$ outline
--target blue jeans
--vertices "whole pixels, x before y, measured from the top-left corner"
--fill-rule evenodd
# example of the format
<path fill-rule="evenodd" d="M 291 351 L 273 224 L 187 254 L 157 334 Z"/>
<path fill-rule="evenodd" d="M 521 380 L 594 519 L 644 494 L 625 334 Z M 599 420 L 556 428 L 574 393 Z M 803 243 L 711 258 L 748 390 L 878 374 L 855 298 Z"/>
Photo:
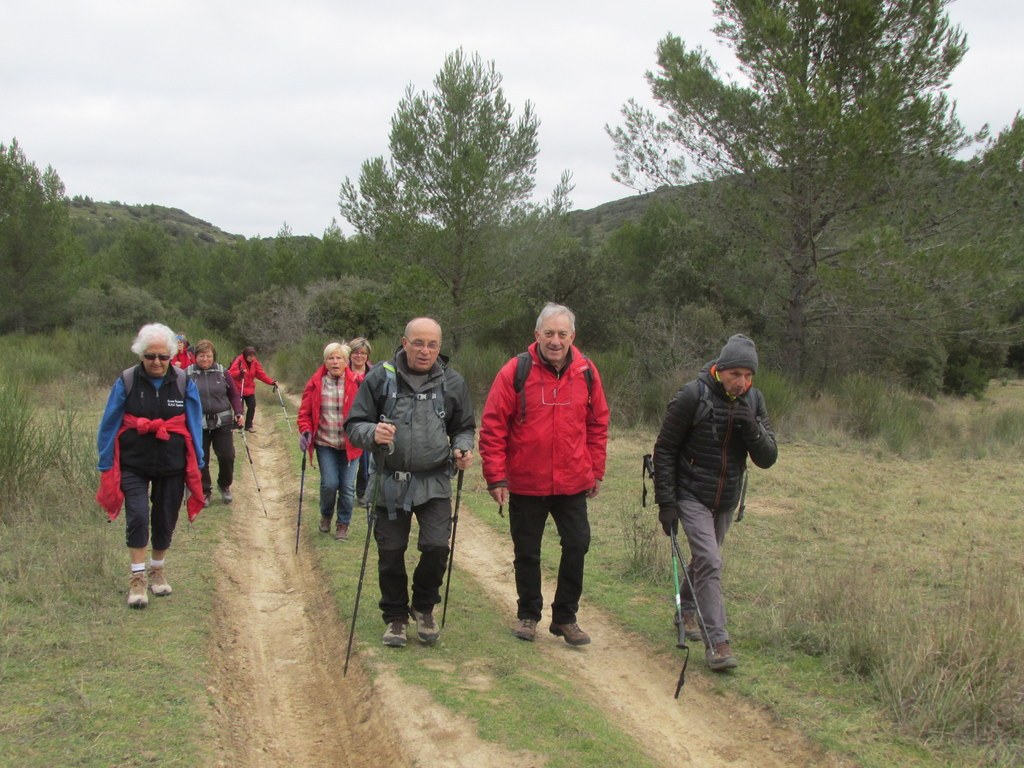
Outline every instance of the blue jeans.
<path fill-rule="evenodd" d="M 332 517 L 337 509 L 337 523 L 350 524 L 353 512 L 356 474 L 358 468 L 358 459 L 349 460 L 346 451 L 316 444 L 315 448 L 320 472 L 320 512 L 323 517 Z"/>

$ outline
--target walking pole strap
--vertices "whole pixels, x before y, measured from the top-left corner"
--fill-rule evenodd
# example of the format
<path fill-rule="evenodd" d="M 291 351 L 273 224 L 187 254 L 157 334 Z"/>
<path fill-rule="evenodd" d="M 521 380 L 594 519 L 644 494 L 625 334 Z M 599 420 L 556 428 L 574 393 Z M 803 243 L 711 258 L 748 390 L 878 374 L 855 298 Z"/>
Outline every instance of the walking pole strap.
<path fill-rule="evenodd" d="M 647 506 L 648 489 L 646 483 L 647 478 L 650 477 L 653 482 L 654 474 L 654 467 L 651 453 L 643 455 L 642 476 L 642 508 Z"/>

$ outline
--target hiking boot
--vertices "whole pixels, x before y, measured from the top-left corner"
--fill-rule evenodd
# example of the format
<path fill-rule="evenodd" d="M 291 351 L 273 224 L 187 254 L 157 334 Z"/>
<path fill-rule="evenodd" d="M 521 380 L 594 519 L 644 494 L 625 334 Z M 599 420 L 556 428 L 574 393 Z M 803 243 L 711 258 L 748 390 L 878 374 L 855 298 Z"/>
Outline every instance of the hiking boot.
<path fill-rule="evenodd" d="M 319 532 L 324 533 L 329 533 L 331 529 L 331 516 L 321 516 L 319 526 Z"/>
<path fill-rule="evenodd" d="M 525 641 L 533 642 L 536 636 L 537 621 L 529 618 L 520 618 L 512 630 L 512 634 L 516 637 Z"/>
<path fill-rule="evenodd" d="M 219 487 L 219 492 L 220 492 L 223 503 L 227 504 L 231 504 L 233 500 L 233 497 L 231 493 L 230 488 Z"/>
<path fill-rule="evenodd" d="M 406 631 L 407 621 L 402 619 L 395 619 L 389 623 L 383 636 L 383 645 L 391 647 L 404 647 L 406 644 Z"/>
<path fill-rule="evenodd" d="M 438 641 L 440 634 L 440 630 L 433 616 L 432 612 L 419 612 L 413 608 L 412 615 L 416 623 L 418 637 L 421 642 L 429 646 L 433 645 Z"/>
<path fill-rule="evenodd" d="M 210 505 L 211 499 L 211 495 L 210 493 L 206 493 L 205 495 L 204 493 L 204 508 L 208 507 Z"/>
<path fill-rule="evenodd" d="M 165 596 L 172 593 L 172 589 L 167 580 L 165 575 L 165 571 L 163 567 L 151 567 L 148 572 L 149 586 L 149 590 L 156 596 Z"/>
<path fill-rule="evenodd" d="M 738 663 L 736 658 L 731 650 L 729 643 L 726 641 L 715 644 L 713 648 L 707 648 L 705 653 L 707 662 L 709 667 L 712 671 L 722 671 L 736 668 Z"/>
<path fill-rule="evenodd" d="M 247 427 L 246 426 L 245 431 L 251 433 L 255 433 L 256 431 L 254 427 Z"/>
<path fill-rule="evenodd" d="M 591 638 L 579 626 L 576 622 L 564 624 L 557 624 L 552 622 L 549 628 L 550 633 L 556 636 L 563 637 L 566 643 L 575 646 L 581 646 L 591 643 Z"/>
<path fill-rule="evenodd" d="M 698 622 L 696 613 L 683 613 L 683 623 L 685 634 L 685 638 L 691 640 L 701 640 L 702 636 Z"/>
<path fill-rule="evenodd" d="M 339 541 L 343 541 L 348 539 L 349 525 L 348 523 L 337 523 L 336 527 L 335 538 Z"/>
<path fill-rule="evenodd" d="M 147 584 L 147 579 L 145 571 L 140 571 L 131 573 L 127 602 L 129 607 L 143 609 L 148 605 Z"/>

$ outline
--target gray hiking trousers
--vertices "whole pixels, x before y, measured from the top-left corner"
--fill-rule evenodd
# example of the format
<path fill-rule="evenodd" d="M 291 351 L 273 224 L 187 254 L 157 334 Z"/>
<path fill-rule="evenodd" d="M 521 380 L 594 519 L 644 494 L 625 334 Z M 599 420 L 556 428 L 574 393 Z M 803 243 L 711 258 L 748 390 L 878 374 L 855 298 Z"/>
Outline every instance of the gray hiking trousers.
<path fill-rule="evenodd" d="M 713 514 L 710 509 L 695 500 L 686 499 L 677 502 L 681 522 L 689 544 L 691 558 L 687 570 L 697 595 L 692 594 L 686 581 L 681 586 L 681 600 L 683 613 L 695 613 L 698 605 L 708 634 L 704 639 L 705 644 L 712 646 L 730 640 L 726 628 L 726 614 L 721 583 L 723 564 L 721 548 L 733 518 L 733 510 Z"/>

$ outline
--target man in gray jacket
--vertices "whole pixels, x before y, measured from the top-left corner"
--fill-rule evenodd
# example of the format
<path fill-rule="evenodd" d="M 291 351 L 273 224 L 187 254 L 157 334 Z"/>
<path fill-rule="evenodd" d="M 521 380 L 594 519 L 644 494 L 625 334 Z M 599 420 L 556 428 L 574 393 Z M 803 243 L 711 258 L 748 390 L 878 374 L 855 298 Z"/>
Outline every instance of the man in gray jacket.
<path fill-rule="evenodd" d="M 452 523 L 451 483 L 452 469 L 464 470 L 472 464 L 475 429 L 474 412 L 463 376 L 447 367 L 447 359 L 440 355 L 442 332 L 440 325 L 430 318 L 415 318 L 406 325 L 401 347 L 390 362 L 373 367 L 360 387 L 344 427 L 352 444 L 374 453 L 381 484 L 377 499 L 374 534 L 378 552 L 378 574 L 381 596 L 379 605 L 386 627 L 382 643 L 394 647 L 404 647 L 409 616 L 414 616 L 419 641 L 432 646 L 441 634 L 432 610 L 440 601 L 440 589 L 446 572 Z M 413 514 L 418 519 L 420 560 L 413 574 L 411 604 L 405 562 Z"/>
<path fill-rule="evenodd" d="M 687 568 L 695 594 L 685 584 L 681 593 L 684 626 L 689 639 L 704 639 L 708 666 L 716 672 L 737 667 L 737 661 L 730 647 L 721 583 L 722 561 L 721 547 L 738 503 L 748 455 L 757 467 L 770 468 L 777 460 L 777 446 L 761 392 L 752 386 L 759 360 L 753 340 L 739 334 L 730 337 L 716 360 L 706 365 L 695 380 L 684 385 L 669 403 L 653 452 L 655 496 L 659 509 L 659 519 L 667 536 L 676 530 L 680 519 L 691 550 L 691 561 Z M 697 623 L 695 613 L 698 607 L 706 629 L 704 636 Z"/>

